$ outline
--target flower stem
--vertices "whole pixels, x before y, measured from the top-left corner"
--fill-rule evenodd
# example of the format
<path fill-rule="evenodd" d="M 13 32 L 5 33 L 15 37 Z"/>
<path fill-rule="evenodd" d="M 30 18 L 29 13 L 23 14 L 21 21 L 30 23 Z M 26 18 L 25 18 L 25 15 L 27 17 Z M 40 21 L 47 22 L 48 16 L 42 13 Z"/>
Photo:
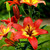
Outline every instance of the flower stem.
<path fill-rule="evenodd" d="M 10 11 L 9 12 L 9 19 L 11 23 Z"/>
<path fill-rule="evenodd" d="M 32 19 L 32 7 L 28 6 L 29 15 Z"/>
<path fill-rule="evenodd" d="M 22 9 L 26 16 L 28 16 L 25 11 L 23 7 L 21 6 Z"/>
<path fill-rule="evenodd" d="M 19 18 L 17 23 L 19 24 Z"/>
<path fill-rule="evenodd" d="M 19 50 L 20 49 L 21 50 L 21 43 L 19 38 L 20 46 Z"/>

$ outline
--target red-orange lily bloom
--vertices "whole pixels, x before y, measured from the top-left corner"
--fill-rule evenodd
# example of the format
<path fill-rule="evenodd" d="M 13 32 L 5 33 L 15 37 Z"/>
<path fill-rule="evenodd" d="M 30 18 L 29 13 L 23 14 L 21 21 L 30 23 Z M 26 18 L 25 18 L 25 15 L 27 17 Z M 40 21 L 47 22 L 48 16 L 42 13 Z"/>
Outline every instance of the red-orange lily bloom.
<path fill-rule="evenodd" d="M 13 27 L 19 31 L 17 32 L 15 38 L 14 36 L 14 40 L 16 40 L 22 38 L 28 38 L 28 39 L 30 43 L 34 49 L 35 50 L 36 50 L 38 45 L 38 41 L 37 41 L 36 37 L 33 36 L 35 36 L 43 34 L 47 34 L 49 32 L 43 29 L 40 29 L 39 27 L 42 22 L 42 19 L 39 19 L 33 23 L 32 19 L 30 17 L 26 17 L 24 20 L 23 25 L 24 26 L 22 26 L 18 24 L 13 24 Z"/>
<path fill-rule="evenodd" d="M 31 5 L 35 5 L 33 6 L 37 7 L 38 3 L 44 3 L 46 5 L 45 1 L 39 0 L 21 0 L 20 3 L 25 3 L 31 6 Z"/>
<path fill-rule="evenodd" d="M 10 5 L 10 6 L 14 4 L 20 5 L 20 2 L 18 0 L 14 0 L 12 1 L 6 1 L 11 4 Z"/>
<path fill-rule="evenodd" d="M 0 25 L 0 39 L 1 41 L 2 37 L 6 37 L 9 31 L 11 31 L 11 27 L 12 23 L 9 23 L 6 28 L 4 25 Z M 12 30 L 12 32 L 13 32 L 13 31 Z"/>
<path fill-rule="evenodd" d="M 13 39 L 15 34 L 13 33 L 11 33 L 11 35 L 9 39 L 6 38 L 5 41 L 7 44 L 4 44 L 1 48 L 4 46 L 8 46 L 6 47 L 10 46 L 14 46 L 15 39 L 14 41 Z M 17 40 L 16 39 L 16 41 L 17 41 Z"/>

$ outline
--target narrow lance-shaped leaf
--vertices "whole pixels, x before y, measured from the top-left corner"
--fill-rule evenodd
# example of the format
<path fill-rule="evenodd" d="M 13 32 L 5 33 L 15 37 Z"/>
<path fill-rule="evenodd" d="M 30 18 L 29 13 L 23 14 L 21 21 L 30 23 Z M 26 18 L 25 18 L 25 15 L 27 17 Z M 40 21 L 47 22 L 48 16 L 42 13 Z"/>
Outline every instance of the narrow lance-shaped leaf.
<path fill-rule="evenodd" d="M 47 40 L 39 44 L 38 45 L 38 46 L 43 44 L 49 41 L 50 41 L 50 40 Z"/>
<path fill-rule="evenodd" d="M 45 25 L 40 28 L 43 29 L 48 25 Z"/>
<path fill-rule="evenodd" d="M 28 45 L 27 46 L 25 49 L 26 50 L 29 48 L 29 49 L 34 50 L 30 44 Z"/>
<path fill-rule="evenodd" d="M 28 6 L 29 15 L 32 19 L 32 7 Z"/>

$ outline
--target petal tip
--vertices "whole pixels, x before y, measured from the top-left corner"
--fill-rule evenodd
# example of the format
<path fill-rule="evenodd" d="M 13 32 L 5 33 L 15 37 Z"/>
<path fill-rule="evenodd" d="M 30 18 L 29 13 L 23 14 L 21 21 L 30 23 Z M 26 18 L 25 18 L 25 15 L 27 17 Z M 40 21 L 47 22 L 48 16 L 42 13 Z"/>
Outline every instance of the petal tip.
<path fill-rule="evenodd" d="M 44 20 L 40 19 L 38 20 L 42 21 Z"/>

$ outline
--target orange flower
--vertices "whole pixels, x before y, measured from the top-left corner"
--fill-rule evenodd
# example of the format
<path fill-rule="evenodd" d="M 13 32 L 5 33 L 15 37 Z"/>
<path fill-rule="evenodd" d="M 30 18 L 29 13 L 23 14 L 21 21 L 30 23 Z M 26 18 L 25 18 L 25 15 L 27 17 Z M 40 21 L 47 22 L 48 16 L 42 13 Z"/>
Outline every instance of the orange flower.
<path fill-rule="evenodd" d="M 21 0 L 20 3 L 25 3 L 29 5 L 30 6 L 35 5 L 33 6 L 37 7 L 38 3 L 44 3 L 46 5 L 45 1 L 39 0 Z"/>
<path fill-rule="evenodd" d="M 18 0 L 14 0 L 12 1 L 6 1 L 11 4 L 10 5 L 10 6 L 14 4 L 20 5 L 20 4 Z"/>
<path fill-rule="evenodd" d="M 12 23 L 9 23 L 6 28 L 4 25 L 0 25 L 0 39 L 1 41 L 2 37 L 6 37 L 9 31 L 11 31 L 11 27 Z"/>
<path fill-rule="evenodd" d="M 6 47 L 10 46 L 14 46 L 14 42 L 15 42 L 13 39 L 15 35 L 15 33 L 12 33 L 9 39 L 6 38 L 5 41 L 7 44 L 2 45 L 1 49 L 3 46 L 8 46 Z M 17 41 L 17 40 L 16 39 L 16 41 Z"/>
<path fill-rule="evenodd" d="M 43 29 L 41 29 L 39 28 L 42 22 L 42 19 L 39 19 L 37 20 L 33 23 L 32 19 L 29 17 L 25 17 L 27 18 L 24 18 L 23 26 L 22 26 L 18 24 L 13 24 L 13 27 L 18 30 L 18 31 L 15 36 L 14 39 L 15 40 L 23 38 L 26 39 L 27 38 L 34 49 L 35 50 L 36 50 L 38 46 L 38 42 L 35 36 L 43 34 L 48 34 L 48 31 L 47 31 Z"/>

